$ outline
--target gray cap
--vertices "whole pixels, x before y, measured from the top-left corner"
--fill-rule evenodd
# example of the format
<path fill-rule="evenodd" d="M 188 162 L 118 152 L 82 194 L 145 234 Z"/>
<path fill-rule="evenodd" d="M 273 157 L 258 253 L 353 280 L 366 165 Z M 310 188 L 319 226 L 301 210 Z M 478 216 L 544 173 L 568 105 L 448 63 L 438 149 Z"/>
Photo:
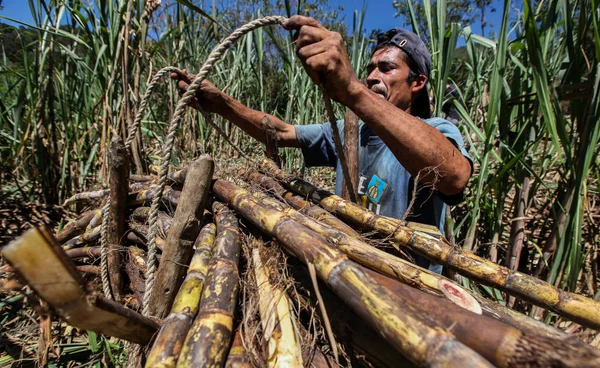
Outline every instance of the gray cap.
<path fill-rule="evenodd" d="M 394 28 L 385 32 L 378 34 L 375 49 L 376 50 L 389 45 L 393 45 L 402 49 L 412 62 L 411 69 L 418 74 L 422 74 L 429 78 L 431 70 L 431 58 L 430 53 L 423 41 L 414 33 L 405 29 L 399 28 Z M 411 109 L 411 113 L 422 118 L 429 118 L 431 114 L 427 89 L 425 87 L 416 98 Z"/>
<path fill-rule="evenodd" d="M 388 45 L 395 45 L 404 51 L 412 60 L 417 70 L 414 71 L 429 77 L 431 69 L 431 59 L 429 51 L 421 39 L 414 33 L 405 29 L 399 28 L 394 28 L 385 32 L 378 34 L 375 50 Z"/>

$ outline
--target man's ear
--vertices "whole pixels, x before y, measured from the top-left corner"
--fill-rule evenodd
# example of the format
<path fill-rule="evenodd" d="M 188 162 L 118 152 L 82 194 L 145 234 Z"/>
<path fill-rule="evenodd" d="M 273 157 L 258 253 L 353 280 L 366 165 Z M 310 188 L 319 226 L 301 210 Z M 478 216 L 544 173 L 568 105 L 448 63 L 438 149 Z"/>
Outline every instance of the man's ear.
<path fill-rule="evenodd" d="M 411 85 L 411 89 L 413 94 L 417 94 L 423 90 L 426 86 L 428 79 L 425 75 L 421 74 L 420 74 L 412 81 Z"/>

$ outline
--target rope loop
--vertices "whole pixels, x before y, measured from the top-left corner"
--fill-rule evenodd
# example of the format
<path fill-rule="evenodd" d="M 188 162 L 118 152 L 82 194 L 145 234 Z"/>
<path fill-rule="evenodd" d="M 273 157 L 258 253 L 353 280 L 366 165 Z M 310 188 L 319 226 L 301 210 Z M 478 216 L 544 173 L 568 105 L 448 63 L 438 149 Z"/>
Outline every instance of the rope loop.
<path fill-rule="evenodd" d="M 146 316 L 149 314 L 149 302 L 154 285 L 154 279 L 156 268 L 156 240 L 158 232 L 158 214 L 160 202 L 166 186 L 167 179 L 170 163 L 170 159 L 174 144 L 176 129 L 182 117 L 186 107 L 194 97 L 203 80 L 207 77 L 216 62 L 222 57 L 226 50 L 244 35 L 254 30 L 265 26 L 283 23 L 287 18 L 280 16 L 268 16 L 250 22 L 234 31 L 212 51 L 204 64 L 178 103 L 168 128 L 166 141 L 161 159 L 158 186 L 155 190 L 154 197 L 151 206 L 149 221 L 148 249 L 145 288 L 142 314 Z"/>

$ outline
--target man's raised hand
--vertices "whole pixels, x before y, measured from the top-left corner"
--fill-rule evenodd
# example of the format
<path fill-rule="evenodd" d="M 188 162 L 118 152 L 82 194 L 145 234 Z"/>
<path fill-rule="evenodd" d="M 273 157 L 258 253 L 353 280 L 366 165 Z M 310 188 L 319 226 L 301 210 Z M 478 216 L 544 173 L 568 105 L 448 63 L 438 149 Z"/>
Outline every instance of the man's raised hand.
<path fill-rule="evenodd" d="M 205 111 L 213 113 L 218 113 L 223 94 L 220 90 L 207 80 L 203 80 L 200 86 L 196 92 L 196 95 L 189 104 L 194 108 L 200 107 Z M 180 95 L 183 95 L 195 78 L 195 75 L 187 72 L 185 69 L 180 73 L 171 72 L 171 78 L 178 81 L 178 87 Z"/>
<path fill-rule="evenodd" d="M 322 86 L 331 98 L 348 106 L 352 103 L 354 94 L 362 85 L 353 70 L 341 36 L 338 32 L 329 31 L 313 18 L 295 15 L 287 20 L 283 25 L 286 30 L 298 30 L 298 36 L 296 42 L 296 51 L 307 73 L 314 82 Z"/>

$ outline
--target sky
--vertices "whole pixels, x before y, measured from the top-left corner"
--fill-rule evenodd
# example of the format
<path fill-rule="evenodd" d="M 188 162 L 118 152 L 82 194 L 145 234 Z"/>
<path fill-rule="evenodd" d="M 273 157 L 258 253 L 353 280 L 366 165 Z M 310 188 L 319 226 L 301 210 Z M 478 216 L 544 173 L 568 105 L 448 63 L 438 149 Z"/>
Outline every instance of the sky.
<path fill-rule="evenodd" d="M 369 33 L 372 29 L 389 29 L 395 27 L 402 26 L 402 19 L 394 17 L 395 11 L 392 5 L 392 0 L 366 0 L 366 11 L 364 27 Z M 24 0 L 0 0 L 3 10 L 0 10 L 0 16 L 11 18 L 27 23 L 32 23 L 31 13 L 29 9 L 29 2 Z M 329 3 L 333 6 L 344 5 L 345 19 L 349 29 L 352 29 L 353 10 L 361 10 L 363 4 L 363 0 L 330 0 Z M 496 7 L 496 12 L 492 13 L 488 12 L 486 16 L 490 24 L 486 29 L 487 32 L 499 29 L 501 20 L 503 6 L 504 2 L 499 0 L 492 0 L 492 7 Z M 480 25 L 476 23 L 472 25 L 474 32 L 479 34 L 481 31 Z M 4 19 L 0 19 L 1 22 L 11 23 Z"/>

